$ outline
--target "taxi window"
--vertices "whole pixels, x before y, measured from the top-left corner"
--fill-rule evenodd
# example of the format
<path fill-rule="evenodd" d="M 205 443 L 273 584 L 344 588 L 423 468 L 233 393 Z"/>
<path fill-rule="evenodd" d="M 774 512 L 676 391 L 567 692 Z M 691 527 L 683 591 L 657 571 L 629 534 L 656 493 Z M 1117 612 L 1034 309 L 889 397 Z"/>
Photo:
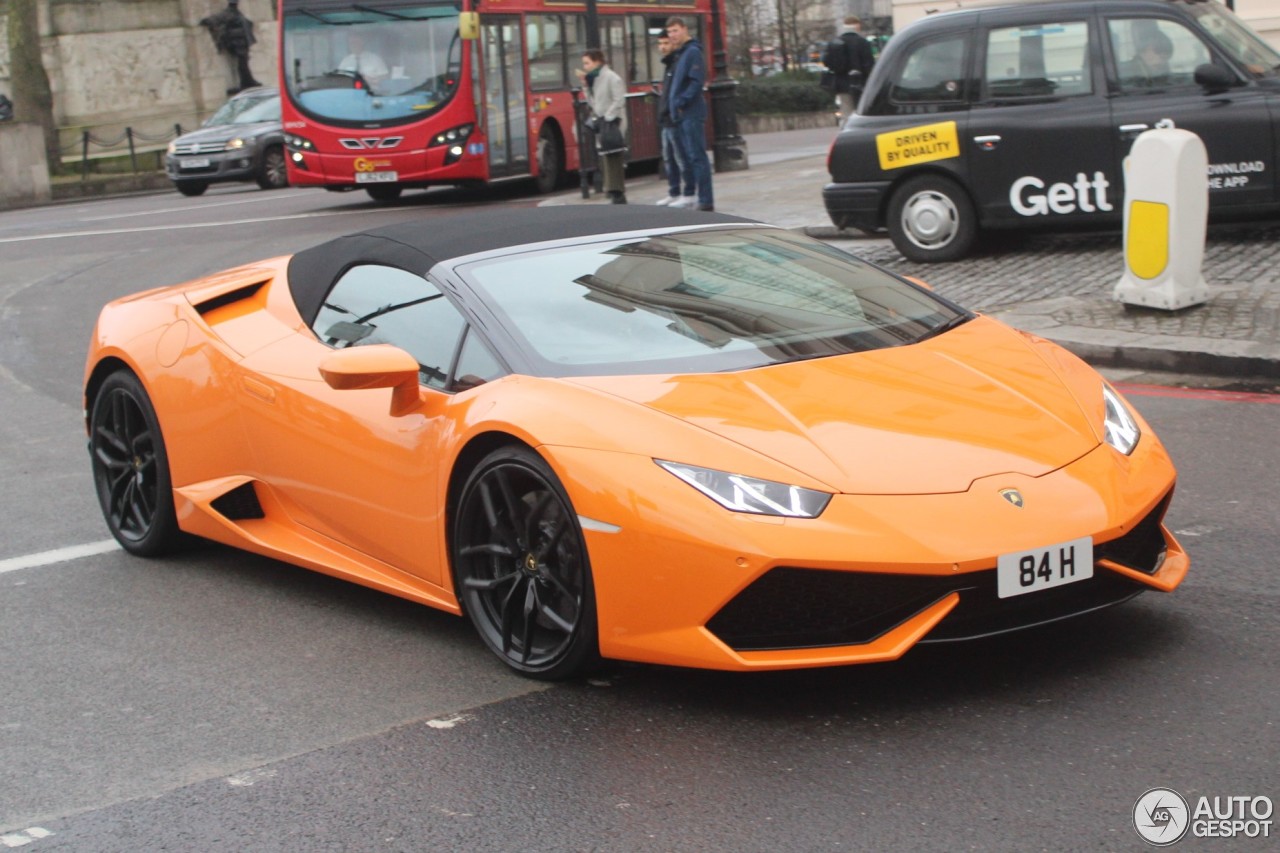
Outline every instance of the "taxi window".
<path fill-rule="evenodd" d="M 1088 24 L 1082 20 L 1038 25 L 992 29 L 988 36 L 985 73 L 986 97 L 993 98 L 1057 97 L 1091 93 L 1092 89 Z"/>
<path fill-rule="evenodd" d="M 1108 34 L 1117 66 L 1117 82 L 1121 92 L 1147 91 L 1194 86 L 1194 73 L 1197 66 L 1211 62 L 1211 55 L 1206 45 L 1188 28 L 1175 21 L 1147 18 L 1114 18 L 1107 21 Z"/>
<path fill-rule="evenodd" d="M 967 34 L 963 34 L 921 43 L 913 47 L 900 65 L 890 85 L 889 100 L 897 105 L 933 104 L 941 105 L 962 103 L 965 99 L 964 64 Z"/>

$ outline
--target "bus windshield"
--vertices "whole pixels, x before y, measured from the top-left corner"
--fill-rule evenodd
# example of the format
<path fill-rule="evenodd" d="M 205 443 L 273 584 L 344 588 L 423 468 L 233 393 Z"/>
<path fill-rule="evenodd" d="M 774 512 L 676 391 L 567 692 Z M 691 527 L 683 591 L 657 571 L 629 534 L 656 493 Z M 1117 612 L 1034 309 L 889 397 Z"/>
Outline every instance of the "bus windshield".
<path fill-rule="evenodd" d="M 337 124 L 362 127 L 402 123 L 428 115 L 443 106 L 458 88 L 461 66 L 461 43 L 458 32 L 458 12 L 455 4 L 386 3 L 380 8 L 370 5 L 321 2 L 302 4 L 286 3 L 283 24 L 284 81 L 290 98 L 305 115 Z"/>

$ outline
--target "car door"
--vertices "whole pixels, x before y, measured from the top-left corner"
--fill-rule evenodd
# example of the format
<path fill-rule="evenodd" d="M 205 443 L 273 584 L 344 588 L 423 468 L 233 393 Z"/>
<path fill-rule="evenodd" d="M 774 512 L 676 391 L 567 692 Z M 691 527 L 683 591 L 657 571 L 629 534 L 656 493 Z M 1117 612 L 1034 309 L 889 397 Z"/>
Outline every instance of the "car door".
<path fill-rule="evenodd" d="M 463 315 L 435 285 L 420 276 L 392 267 L 364 263 L 348 270 L 328 293 L 312 327 L 317 336 L 294 335 L 249 357 L 244 363 L 242 411 L 263 480 L 281 497 L 291 515 L 302 525 L 403 571 L 439 584 L 443 570 L 434 556 L 440 552 L 439 462 L 448 426 L 446 385 L 467 326 Z M 317 366 L 335 348 L 390 343 L 406 350 L 418 361 L 425 402 L 417 411 L 392 417 L 390 389 L 334 390 L 321 379 Z"/>
<path fill-rule="evenodd" d="M 1231 68 L 1214 44 L 1184 22 L 1167 18 L 1130 16 L 1117 13 L 1104 16 L 1112 92 L 1113 158 L 1120 169 L 1136 137 L 1150 128 L 1174 127 L 1192 131 L 1203 140 L 1208 154 L 1211 210 L 1271 203 L 1275 198 L 1275 139 L 1266 90 L 1240 79 L 1224 91 L 1208 91 L 1194 80 L 1196 68 L 1209 63 Z"/>
<path fill-rule="evenodd" d="M 979 96 L 970 112 L 968 136 L 970 169 L 982 223 L 1012 226 L 1063 223 L 1120 215 L 1119 186 L 1110 133 L 1110 120 L 1095 20 L 1091 17 L 1012 10 L 1008 13 L 984 15 L 979 37 Z"/>

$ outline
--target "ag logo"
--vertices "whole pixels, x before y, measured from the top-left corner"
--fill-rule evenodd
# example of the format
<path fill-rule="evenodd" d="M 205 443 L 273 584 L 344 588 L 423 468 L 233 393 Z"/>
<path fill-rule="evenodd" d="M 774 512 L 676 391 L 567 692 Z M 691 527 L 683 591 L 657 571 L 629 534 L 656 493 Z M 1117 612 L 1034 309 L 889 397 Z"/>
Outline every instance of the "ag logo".
<path fill-rule="evenodd" d="M 383 160 L 370 160 L 362 157 L 356 159 L 353 164 L 354 171 L 359 172 L 372 172 L 381 167 L 389 166 L 391 161 Z"/>
<path fill-rule="evenodd" d="M 1177 792 L 1167 788 L 1152 788 L 1142 795 L 1135 804 L 1133 812 L 1134 827 L 1143 840 L 1155 846 L 1169 846 L 1182 839 L 1189 827 L 1190 815 L 1186 800 Z"/>
<path fill-rule="evenodd" d="M 999 494 L 1009 503 L 1015 507 L 1020 508 L 1024 507 L 1024 500 L 1020 491 L 1014 488 L 1006 488 L 1000 490 Z"/>

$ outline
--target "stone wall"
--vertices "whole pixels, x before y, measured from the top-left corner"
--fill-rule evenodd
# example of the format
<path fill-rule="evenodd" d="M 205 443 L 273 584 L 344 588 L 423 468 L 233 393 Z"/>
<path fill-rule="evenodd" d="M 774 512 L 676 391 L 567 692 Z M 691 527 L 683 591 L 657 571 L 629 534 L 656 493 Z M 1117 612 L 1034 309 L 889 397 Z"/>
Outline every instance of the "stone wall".
<path fill-rule="evenodd" d="M 51 191 L 44 146 L 44 134 L 39 124 L 9 122 L 0 123 L 0 149 L 6 153 L 0 159 L 0 207 L 16 206 L 49 200 Z"/>
<path fill-rule="evenodd" d="M 79 159 L 79 141 L 86 130 L 97 140 L 121 139 L 127 126 L 132 128 L 141 147 L 157 147 L 174 134 L 175 124 L 191 130 L 226 100 L 226 91 L 237 83 L 228 58 L 218 54 L 208 31 L 199 25 L 199 20 L 226 7 L 225 0 L 43 0 L 40 20 L 44 59 L 54 97 L 55 121 L 61 130 L 64 158 Z M 259 81 L 272 82 L 276 79 L 276 32 L 274 0 L 240 0 L 241 12 L 254 22 L 257 41 L 250 53 L 250 67 Z M 0 93 L 10 91 L 6 18 L 0 17 Z M 91 144 L 91 154 L 105 152 Z"/>

